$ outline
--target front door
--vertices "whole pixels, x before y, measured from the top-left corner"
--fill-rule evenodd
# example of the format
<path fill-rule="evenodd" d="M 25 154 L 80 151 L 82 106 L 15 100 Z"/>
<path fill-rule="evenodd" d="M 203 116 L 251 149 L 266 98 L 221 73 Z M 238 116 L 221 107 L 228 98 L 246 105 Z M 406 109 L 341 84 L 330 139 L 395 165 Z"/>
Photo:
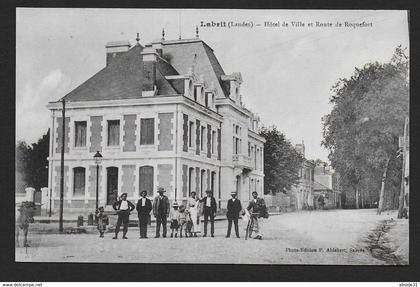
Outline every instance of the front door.
<path fill-rule="evenodd" d="M 117 201 L 118 193 L 118 168 L 116 167 L 108 167 L 107 170 L 107 205 L 111 205 L 115 202 Z"/>

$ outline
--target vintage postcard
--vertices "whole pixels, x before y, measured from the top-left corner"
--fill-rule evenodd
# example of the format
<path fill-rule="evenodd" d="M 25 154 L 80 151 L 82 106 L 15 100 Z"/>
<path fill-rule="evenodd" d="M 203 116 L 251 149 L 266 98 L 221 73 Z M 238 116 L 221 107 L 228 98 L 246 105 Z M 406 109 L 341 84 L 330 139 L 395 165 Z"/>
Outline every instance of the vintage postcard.
<path fill-rule="evenodd" d="M 347 265 L 409 265 L 409 249 L 409 12 L 402 10 L 320 10 L 131 9 L 16 8 L 16 228 L 15 262 L 169 263 Z"/>

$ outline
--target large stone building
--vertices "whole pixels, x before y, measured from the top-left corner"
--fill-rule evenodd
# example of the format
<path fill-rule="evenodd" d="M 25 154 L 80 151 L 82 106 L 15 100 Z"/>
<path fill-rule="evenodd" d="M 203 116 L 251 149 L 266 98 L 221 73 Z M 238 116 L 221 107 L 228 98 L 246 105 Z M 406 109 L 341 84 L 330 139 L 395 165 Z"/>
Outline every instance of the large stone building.
<path fill-rule="evenodd" d="M 60 189 L 60 154 L 64 135 L 64 212 L 76 212 L 85 213 L 94 211 L 96 199 L 96 166 L 93 156 L 98 150 L 103 156 L 98 172 L 99 205 L 108 205 L 115 197 L 115 190 L 120 194 L 126 191 L 129 200 L 137 201 L 140 190 L 147 190 L 149 198 L 154 196 L 158 186 L 166 189 L 170 200 L 185 201 L 192 191 L 196 191 L 201 198 L 207 189 L 212 189 L 220 208 L 224 208 L 232 190 L 238 190 L 240 200 L 247 201 L 254 190 L 263 195 L 263 148 L 264 140 L 258 133 L 259 118 L 243 105 L 240 91 L 242 80 L 241 73 L 225 74 L 212 49 L 198 37 L 192 39 L 170 40 L 160 39 L 144 46 L 138 42 L 132 48 L 129 42 L 111 42 L 106 45 L 106 66 L 78 87 L 63 97 L 65 101 L 65 134 L 62 133 L 62 100 L 47 104 L 51 114 L 51 126 L 49 169 L 49 188 L 52 192 L 53 211 L 58 209 Z"/>

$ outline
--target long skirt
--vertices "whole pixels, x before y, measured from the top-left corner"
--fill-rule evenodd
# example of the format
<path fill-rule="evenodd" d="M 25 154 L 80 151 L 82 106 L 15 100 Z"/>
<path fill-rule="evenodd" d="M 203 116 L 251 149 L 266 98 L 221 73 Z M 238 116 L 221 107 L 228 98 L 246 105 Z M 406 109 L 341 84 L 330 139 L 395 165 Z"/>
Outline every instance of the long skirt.
<path fill-rule="evenodd" d="M 197 233 L 201 232 L 201 225 L 200 216 L 197 208 L 196 207 L 192 207 L 191 209 L 190 207 L 191 218 L 193 222 L 193 225 L 192 232 Z"/>

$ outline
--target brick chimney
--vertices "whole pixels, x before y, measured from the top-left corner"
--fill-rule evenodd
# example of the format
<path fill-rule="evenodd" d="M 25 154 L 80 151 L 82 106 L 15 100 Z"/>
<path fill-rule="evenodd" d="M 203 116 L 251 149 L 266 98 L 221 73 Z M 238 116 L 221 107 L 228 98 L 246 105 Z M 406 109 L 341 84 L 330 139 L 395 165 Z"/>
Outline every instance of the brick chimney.
<path fill-rule="evenodd" d="M 108 42 L 105 47 L 106 47 L 106 64 L 107 66 L 116 58 L 125 53 L 130 49 L 131 45 L 128 41 L 116 41 L 114 42 Z"/>
<path fill-rule="evenodd" d="M 143 77 L 142 92 L 142 96 L 153 96 L 156 89 L 156 67 L 158 56 L 158 54 L 155 48 L 151 46 L 146 46 L 141 54 L 143 61 Z"/>

